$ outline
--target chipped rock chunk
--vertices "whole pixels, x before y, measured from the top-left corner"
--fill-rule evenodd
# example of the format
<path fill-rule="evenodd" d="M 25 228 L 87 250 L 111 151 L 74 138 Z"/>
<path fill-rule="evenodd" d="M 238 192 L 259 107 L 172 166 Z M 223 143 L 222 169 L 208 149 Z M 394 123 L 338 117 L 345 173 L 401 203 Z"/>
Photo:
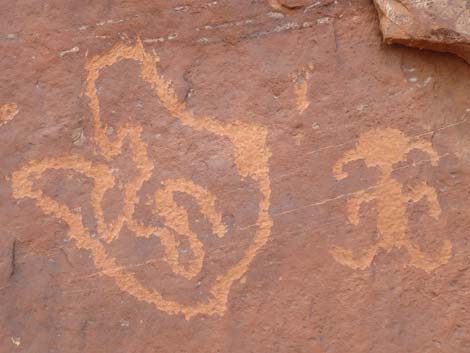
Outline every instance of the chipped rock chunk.
<path fill-rule="evenodd" d="M 374 0 L 380 19 L 380 26 L 384 40 L 387 44 L 397 43 L 419 48 L 453 53 L 470 62 L 470 1 L 462 0 Z"/>

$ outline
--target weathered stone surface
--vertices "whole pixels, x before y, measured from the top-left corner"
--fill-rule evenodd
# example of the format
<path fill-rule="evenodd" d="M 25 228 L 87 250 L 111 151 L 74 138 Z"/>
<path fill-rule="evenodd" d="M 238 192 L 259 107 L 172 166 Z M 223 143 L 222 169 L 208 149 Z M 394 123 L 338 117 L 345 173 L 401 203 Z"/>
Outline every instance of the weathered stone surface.
<path fill-rule="evenodd" d="M 384 41 L 388 43 L 398 43 L 415 47 L 453 53 L 470 62 L 470 2 L 466 0 L 374 0 L 380 19 L 380 27 L 383 34 Z"/>
<path fill-rule="evenodd" d="M 2 0 L 0 28 L 0 272 L 0 352 L 25 353 L 291 353 L 462 353 L 470 351 L 470 245 L 469 241 L 470 159 L 470 66 L 455 56 L 382 44 L 376 10 L 370 0 L 313 1 L 294 9 L 278 8 L 267 0 L 151 1 Z"/>
<path fill-rule="evenodd" d="M 310 2 L 306 0 L 277 0 L 279 4 L 280 4 L 285 7 L 291 9 L 301 8 L 310 4 Z"/>

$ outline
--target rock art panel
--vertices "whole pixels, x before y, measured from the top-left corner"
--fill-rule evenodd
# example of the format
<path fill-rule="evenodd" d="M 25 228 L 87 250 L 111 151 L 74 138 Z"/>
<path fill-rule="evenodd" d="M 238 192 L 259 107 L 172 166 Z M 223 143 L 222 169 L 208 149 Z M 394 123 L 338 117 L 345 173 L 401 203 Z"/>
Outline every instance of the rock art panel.
<path fill-rule="evenodd" d="M 385 43 L 398 43 L 415 47 L 453 53 L 470 62 L 470 2 L 462 0 L 374 0 L 380 19 L 380 26 Z"/>
<path fill-rule="evenodd" d="M 363 160 L 367 167 L 375 167 L 379 169 L 381 174 L 377 185 L 370 189 L 358 192 L 349 199 L 347 205 L 347 213 L 349 221 L 356 226 L 359 222 L 359 213 L 362 203 L 374 202 L 378 212 L 377 227 L 380 239 L 377 243 L 366 249 L 358 256 L 354 256 L 352 251 L 338 247 L 333 247 L 330 251 L 334 258 L 340 263 L 355 269 L 364 269 L 369 267 L 380 249 L 388 252 L 395 248 L 405 248 L 411 257 L 410 264 L 429 273 L 438 267 L 448 262 L 452 254 L 452 245 L 448 239 L 442 239 L 443 244 L 439 254 L 428 255 L 408 238 L 407 205 L 411 202 L 416 202 L 424 198 L 427 202 L 430 216 L 437 219 L 441 213 L 441 209 L 435 189 L 425 183 L 416 186 L 411 193 L 402 192 L 403 186 L 392 177 L 393 166 L 404 159 L 411 150 L 419 150 L 429 155 L 432 165 L 437 165 L 439 157 L 428 140 L 420 139 L 413 139 L 406 137 L 400 130 L 387 128 L 385 129 L 373 129 L 361 135 L 354 149 L 349 151 L 335 164 L 333 169 L 336 179 L 340 180 L 349 176 L 342 168 L 349 163 L 356 160 Z"/>
<path fill-rule="evenodd" d="M 132 162 L 139 169 L 136 177 L 124 181 L 124 203 L 121 212 L 115 221 L 106 223 L 102 203 L 105 195 L 117 182 L 112 169 L 105 163 L 96 163 L 77 154 L 31 161 L 14 172 L 12 176 L 12 188 L 15 199 L 32 198 L 44 213 L 53 216 L 67 224 L 69 237 L 73 240 L 78 248 L 89 251 L 97 268 L 104 274 L 112 278 L 121 290 L 142 301 L 153 304 L 155 308 L 170 314 L 182 314 L 188 319 L 197 314 L 223 314 L 226 309 L 227 298 L 232 284 L 244 275 L 256 254 L 269 238 L 272 221 L 269 214 L 270 196 L 271 192 L 268 165 L 270 152 L 266 145 L 267 130 L 260 126 L 239 121 L 229 124 L 221 124 L 216 118 L 208 116 L 197 117 L 178 101 L 171 82 L 160 75 L 156 66 L 159 60 L 157 55 L 147 53 L 139 40 L 135 45 L 118 44 L 109 52 L 91 59 L 85 67 L 87 73 L 85 93 L 89 100 L 89 108 L 93 117 L 94 140 L 99 152 L 108 162 L 122 153 L 124 144 L 128 142 L 132 151 Z M 134 218 L 135 209 L 140 200 L 139 193 L 144 183 L 150 179 L 155 166 L 148 156 L 148 145 L 141 139 L 142 127 L 137 124 L 128 123 L 120 127 L 113 139 L 107 135 L 107 127 L 102 121 L 96 84 L 102 70 L 123 60 L 132 60 L 139 63 L 141 78 L 149 83 L 163 106 L 183 124 L 197 130 L 204 130 L 230 140 L 233 146 L 233 154 L 237 170 L 243 178 L 252 178 L 257 184 L 262 197 L 258 209 L 257 229 L 251 244 L 242 257 L 236 264 L 218 276 L 210 291 L 210 297 L 203 302 L 186 305 L 165 298 L 159 291 L 148 288 L 130 272 L 121 266 L 107 253 L 106 246 L 119 237 L 124 226 L 138 237 L 158 237 L 164 249 L 165 260 L 175 274 L 190 280 L 201 271 L 205 254 L 203 245 L 189 225 L 188 212 L 174 201 L 174 193 L 184 193 L 192 196 L 211 225 L 213 233 L 218 237 L 224 237 L 227 230 L 222 220 L 222 216 L 215 206 L 217 197 L 205 188 L 185 178 L 166 179 L 154 194 L 156 213 L 164 219 L 165 227 L 146 226 Z M 93 237 L 83 223 L 82 215 L 36 188 L 34 182 L 51 170 L 59 170 L 65 173 L 74 172 L 92 179 L 94 183 L 91 198 L 100 240 Z M 177 234 L 187 238 L 193 257 L 186 266 L 179 262 Z"/>
<path fill-rule="evenodd" d="M 374 1 L 295 0 L 93 1 L 82 7 L 79 2 L 6 1 L 2 2 L 0 114 L 0 352 L 129 353 L 260 353 L 469 352 L 470 201 L 470 66 L 458 57 L 396 46 L 383 45 Z M 406 23 L 408 12 L 396 9 L 395 22 Z M 431 1 L 417 2 L 419 11 L 430 10 Z"/>

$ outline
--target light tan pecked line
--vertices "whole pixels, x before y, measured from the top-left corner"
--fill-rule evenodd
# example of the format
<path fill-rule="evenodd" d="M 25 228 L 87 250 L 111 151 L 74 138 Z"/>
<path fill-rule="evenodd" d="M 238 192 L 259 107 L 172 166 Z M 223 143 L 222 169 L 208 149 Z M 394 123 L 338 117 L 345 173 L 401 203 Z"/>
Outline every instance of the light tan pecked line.
<path fill-rule="evenodd" d="M 313 64 L 308 65 L 299 72 L 292 74 L 291 76 L 294 82 L 294 91 L 296 99 L 296 104 L 299 114 L 302 114 L 310 105 L 310 101 L 308 98 L 308 93 L 309 81 L 314 68 Z"/>
<path fill-rule="evenodd" d="M 388 128 L 386 129 L 374 129 L 361 135 L 355 148 L 347 152 L 335 165 L 333 170 L 337 179 L 342 179 L 348 176 L 342 169 L 345 165 L 354 160 L 363 160 L 368 167 L 377 167 L 381 172 L 380 180 L 373 190 L 354 194 L 348 202 L 347 208 L 349 221 L 356 226 L 359 222 L 359 212 L 362 204 L 368 202 L 375 201 L 378 213 L 378 220 L 377 227 L 381 237 L 377 243 L 365 250 L 361 256 L 354 257 L 352 251 L 338 247 L 334 247 L 329 251 L 337 261 L 353 269 L 364 269 L 370 266 L 379 249 L 389 252 L 396 247 L 406 249 L 411 257 L 411 265 L 429 272 L 448 262 L 452 254 L 452 246 L 449 240 L 445 239 L 439 253 L 433 256 L 424 254 L 416 244 L 412 243 L 407 234 L 409 230 L 406 212 L 409 201 L 416 202 L 423 198 L 427 200 L 430 215 L 437 219 L 441 211 L 435 190 L 425 183 L 421 184 L 414 188 L 410 194 L 405 194 L 400 183 L 392 177 L 393 165 L 405 159 L 407 153 L 413 150 L 420 150 L 430 155 L 432 164 L 437 165 L 439 157 L 432 147 L 430 142 L 421 138 L 416 140 L 410 140 L 399 130 Z"/>
<path fill-rule="evenodd" d="M 168 261 L 174 272 L 182 275 L 188 278 L 192 278 L 201 271 L 204 258 L 203 244 L 199 240 L 197 236 L 190 228 L 187 212 L 181 207 L 177 205 L 173 198 L 173 193 L 178 191 L 192 195 L 196 200 L 202 212 L 213 226 L 213 232 L 219 237 L 223 237 L 226 232 L 225 226 L 222 222 L 222 216 L 215 208 L 215 197 L 205 189 L 189 180 L 180 178 L 178 179 L 170 179 L 163 182 L 163 187 L 155 192 L 155 203 L 160 215 L 164 217 L 166 224 L 170 224 L 173 231 L 179 234 L 185 234 L 188 238 L 193 253 L 194 261 L 191 262 L 187 270 L 178 265 L 177 252 L 177 245 L 174 236 L 161 236 L 166 252 Z"/>
<path fill-rule="evenodd" d="M 161 76 L 157 69 L 158 57 L 146 52 L 140 40 L 133 46 L 118 44 L 106 54 L 93 58 L 86 66 L 87 76 L 85 93 L 89 100 L 89 107 L 93 117 L 94 139 L 100 153 L 109 161 L 121 153 L 124 142 L 128 141 L 132 151 L 132 160 L 138 171 L 136 178 L 126 181 L 124 191 L 124 205 L 120 214 L 114 222 L 107 224 L 104 219 L 102 204 L 105 193 L 114 186 L 115 182 L 111 169 L 107 165 L 95 163 L 76 155 L 32 161 L 13 173 L 11 180 L 14 198 L 28 197 L 36 200 L 38 206 L 47 214 L 51 214 L 65 222 L 69 227 L 69 236 L 74 240 L 78 248 L 90 251 L 95 264 L 101 272 L 114 279 L 119 288 L 140 300 L 154 305 L 156 309 L 172 314 L 182 314 L 188 319 L 198 314 L 224 314 L 230 289 L 234 282 L 242 278 L 257 253 L 267 242 L 271 233 L 272 222 L 269 212 L 271 190 L 268 163 L 271 153 L 266 145 L 267 130 L 255 124 L 238 121 L 224 124 L 209 116 L 196 117 L 188 110 L 183 102 L 179 102 L 170 81 Z M 134 60 L 140 63 L 141 78 L 150 84 L 163 106 L 184 124 L 196 130 L 203 130 L 228 139 L 232 144 L 235 164 L 242 178 L 250 177 L 258 184 L 261 197 L 258 212 L 257 226 L 252 243 L 246 250 L 240 261 L 218 277 L 210 289 L 210 295 L 206 301 L 187 305 L 163 297 L 158 291 L 147 288 L 130 272 L 116 263 L 106 252 L 105 245 L 118 237 L 123 226 L 127 225 L 138 236 L 158 236 L 165 249 L 165 260 L 176 275 L 191 279 L 201 271 L 204 257 L 204 248 L 197 236 L 190 230 L 187 211 L 176 204 L 173 198 L 174 192 L 184 192 L 194 197 L 205 216 L 211 224 L 214 234 L 221 238 L 227 231 L 215 206 L 216 198 L 209 191 L 187 179 L 181 178 L 165 180 L 161 188 L 155 192 L 156 213 L 162 214 L 166 225 L 161 228 L 144 226 L 134 219 L 135 208 L 139 201 L 138 193 L 144 183 L 152 177 L 154 166 L 147 154 L 147 146 L 141 137 L 141 126 L 134 124 L 127 124 L 119 128 L 114 139 L 109 139 L 106 133 L 107 128 L 102 122 L 96 84 L 102 70 L 123 60 Z M 34 188 L 34 180 L 39 178 L 49 169 L 73 170 L 95 180 L 91 198 L 94 211 L 102 241 L 92 238 L 89 231 L 83 225 L 82 216 L 71 211 L 68 207 Z M 193 257 L 187 267 L 179 263 L 175 233 L 188 237 Z"/>
<path fill-rule="evenodd" d="M 18 114 L 19 110 L 16 103 L 8 103 L 0 105 L 0 126 L 1 126 L 14 119 L 17 114 Z"/>

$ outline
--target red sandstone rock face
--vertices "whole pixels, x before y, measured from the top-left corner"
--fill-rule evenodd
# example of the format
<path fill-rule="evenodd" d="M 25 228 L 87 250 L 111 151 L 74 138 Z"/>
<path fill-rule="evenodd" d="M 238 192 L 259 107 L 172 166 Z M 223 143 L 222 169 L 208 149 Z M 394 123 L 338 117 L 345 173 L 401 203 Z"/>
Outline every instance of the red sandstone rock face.
<path fill-rule="evenodd" d="M 470 245 L 469 241 L 470 147 L 470 66 L 452 55 L 382 45 L 376 11 L 369 1 L 216 1 L 163 1 L 89 2 L 2 1 L 5 16 L 0 24 L 1 67 L 0 114 L 0 352 L 191 353 L 283 352 L 320 353 L 406 352 L 451 353 L 470 351 Z"/>
<path fill-rule="evenodd" d="M 380 26 L 385 42 L 390 43 L 398 43 L 414 47 L 423 48 L 453 53 L 470 62 L 470 2 L 465 0 L 374 0 L 380 17 Z"/>
<path fill-rule="evenodd" d="M 276 0 L 280 5 L 286 8 L 291 9 L 295 9 L 302 8 L 311 4 L 306 0 Z"/>

